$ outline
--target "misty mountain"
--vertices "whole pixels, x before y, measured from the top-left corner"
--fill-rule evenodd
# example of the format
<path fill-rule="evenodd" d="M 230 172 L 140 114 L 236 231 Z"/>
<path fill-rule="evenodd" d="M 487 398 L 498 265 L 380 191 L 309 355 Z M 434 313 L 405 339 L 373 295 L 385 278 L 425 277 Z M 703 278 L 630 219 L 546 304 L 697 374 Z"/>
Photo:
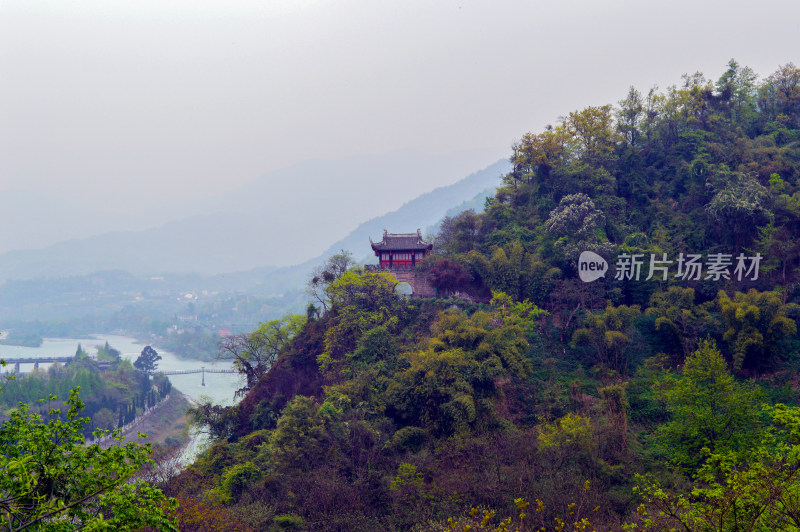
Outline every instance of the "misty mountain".
<path fill-rule="evenodd" d="M 59 197 L 23 190 L 13 190 L 0 193 L 0 247 L 0 251 L 40 247 L 53 244 L 63 240 L 106 232 L 110 229 L 103 224 L 98 224 L 98 219 L 108 219 L 101 209 L 88 210 L 84 205 Z"/>
<path fill-rule="evenodd" d="M 329 246 L 325 252 L 300 264 L 287 267 L 259 267 L 244 271 L 211 275 L 149 272 L 148 253 L 127 253 L 125 245 L 139 249 L 169 249 L 159 260 L 160 265 L 179 265 L 188 258 L 200 264 L 207 260 L 226 265 L 227 254 L 232 252 L 222 231 L 223 221 L 214 216 L 196 217 L 166 225 L 162 229 L 137 232 L 117 232 L 90 239 L 65 242 L 47 249 L 24 252 L 28 259 L 41 252 L 40 270 L 29 269 L 29 280 L 8 280 L 0 286 L 0 320 L 60 319 L 88 315 L 108 315 L 131 305 L 164 315 L 176 312 L 186 304 L 185 294 L 194 294 L 202 301 L 234 294 L 278 299 L 271 304 L 270 314 L 258 319 L 271 319 L 303 308 L 285 307 L 296 303 L 296 297 L 283 300 L 281 296 L 302 290 L 312 270 L 329 256 L 343 249 L 350 251 L 357 260 L 374 261 L 368 239 L 380 239 L 384 228 L 394 232 L 412 232 L 419 228 L 435 226 L 445 214 L 453 214 L 470 207 L 482 208 L 485 198 L 493 195 L 502 175 L 508 171 L 508 163 L 502 160 L 451 185 L 439 188 L 408 202 L 397 210 L 364 222 L 346 236 Z M 62 255 L 67 258 L 76 254 L 83 260 L 75 265 L 92 271 L 85 274 L 66 276 L 49 267 L 49 259 L 57 266 Z M 181 236 L 193 231 L 204 233 L 208 240 L 198 247 Z M 115 267 L 115 253 L 125 253 L 129 260 L 126 271 Z M 228 223 L 235 223 L 245 231 L 250 217 L 227 218 Z M 100 245 L 107 252 L 98 256 L 92 253 L 92 246 Z M 22 252 L 11 252 L 3 255 L 3 260 L 13 259 Z M 260 236 L 254 231 L 248 236 L 256 241 Z"/>
<path fill-rule="evenodd" d="M 0 253 L 0 280 L 83 275 L 100 270 L 124 270 L 136 274 L 158 274 L 166 272 L 192 272 L 208 275 L 247 270 L 268 265 L 282 266 L 300 263 L 315 256 L 331 242 L 350 231 L 364 220 L 395 209 L 438 183 L 452 183 L 482 164 L 477 160 L 481 155 L 463 153 L 431 156 L 408 150 L 374 156 L 354 157 L 333 161 L 307 161 L 263 176 L 230 192 L 196 201 L 175 202 L 144 209 L 134 215 L 102 211 L 102 205 L 93 210 L 66 200 L 27 193 L 1 196 L 0 224 L 9 229 L 3 237 L 23 248 Z M 79 237 L 37 248 L 48 231 L 66 238 L 73 234 Z M 104 234 L 84 235 L 105 229 Z M 419 221 L 416 226 L 425 227 L 425 221 Z"/>

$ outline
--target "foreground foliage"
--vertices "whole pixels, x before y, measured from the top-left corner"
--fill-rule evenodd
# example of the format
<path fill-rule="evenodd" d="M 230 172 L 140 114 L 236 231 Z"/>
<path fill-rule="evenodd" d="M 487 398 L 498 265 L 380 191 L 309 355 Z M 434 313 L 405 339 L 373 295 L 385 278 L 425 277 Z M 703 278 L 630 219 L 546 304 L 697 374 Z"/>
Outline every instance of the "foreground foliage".
<path fill-rule="evenodd" d="M 78 389 L 74 389 L 66 403 L 68 409 L 65 413 L 52 409 L 45 419 L 22 404 L 0 428 L 0 526 L 4 530 L 98 530 L 102 529 L 135 530 L 148 526 L 161 530 L 177 530 L 169 512 L 175 509 L 175 501 L 165 497 L 161 491 L 133 478 L 136 472 L 149 463 L 149 447 L 132 443 L 102 448 L 96 444 L 86 446 L 82 430 L 88 419 L 79 417 L 83 404 L 78 398 Z"/>
<path fill-rule="evenodd" d="M 774 424 L 759 443 L 745 453 L 703 451 L 705 462 L 697 473 L 695 487 L 687 494 L 668 489 L 652 478 L 639 477 L 637 490 L 646 502 L 638 508 L 639 518 L 626 528 L 630 530 L 673 530 L 677 529 L 712 531 L 753 530 L 800 530 L 800 413 L 800 409 L 779 404 L 765 409 Z"/>

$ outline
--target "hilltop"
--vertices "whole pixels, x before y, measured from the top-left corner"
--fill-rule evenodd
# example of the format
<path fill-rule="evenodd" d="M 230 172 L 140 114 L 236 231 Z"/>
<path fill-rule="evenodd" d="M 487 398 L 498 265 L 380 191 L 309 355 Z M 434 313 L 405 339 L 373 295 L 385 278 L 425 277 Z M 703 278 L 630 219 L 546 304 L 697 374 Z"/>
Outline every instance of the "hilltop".
<path fill-rule="evenodd" d="M 732 61 L 715 82 L 698 73 L 684 76 L 679 85 L 642 94 L 633 87 L 618 103 L 569 112 L 559 124 L 523 135 L 511 148 L 511 166 L 484 212 L 467 211 L 443 219 L 436 240 L 436 253 L 419 268 L 431 276 L 440 298 L 406 299 L 395 294 L 392 274 L 366 272 L 334 255 L 320 273 L 320 304 L 290 322 L 270 322 L 251 334 L 237 364 L 249 377 L 241 404 L 226 409 L 201 404 L 192 415 L 210 429 L 215 441 L 193 466 L 171 481 L 166 489 L 206 512 L 224 514 L 257 531 L 279 526 L 310 530 L 375 529 L 395 530 L 492 529 L 502 521 L 520 529 L 576 527 L 619 530 L 625 522 L 644 530 L 689 529 L 738 530 L 740 526 L 796 528 L 796 492 L 798 396 L 800 287 L 800 70 L 790 63 L 759 82 L 751 70 Z M 596 265 L 608 264 L 605 276 L 586 282 L 579 277 L 579 256 L 590 250 Z M 469 303 L 448 294 L 492 293 L 491 304 Z"/>

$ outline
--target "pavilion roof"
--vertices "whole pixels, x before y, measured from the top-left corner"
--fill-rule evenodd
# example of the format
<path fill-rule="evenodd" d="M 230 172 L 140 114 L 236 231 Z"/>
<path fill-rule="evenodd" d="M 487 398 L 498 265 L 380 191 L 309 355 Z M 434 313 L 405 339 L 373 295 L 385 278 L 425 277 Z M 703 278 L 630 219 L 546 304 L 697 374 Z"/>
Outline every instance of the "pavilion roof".
<path fill-rule="evenodd" d="M 371 246 L 374 251 L 407 251 L 428 250 L 432 249 L 433 244 L 429 242 L 425 242 L 422 238 L 419 228 L 416 233 L 389 233 L 384 229 L 382 242 L 374 242 L 370 239 Z"/>

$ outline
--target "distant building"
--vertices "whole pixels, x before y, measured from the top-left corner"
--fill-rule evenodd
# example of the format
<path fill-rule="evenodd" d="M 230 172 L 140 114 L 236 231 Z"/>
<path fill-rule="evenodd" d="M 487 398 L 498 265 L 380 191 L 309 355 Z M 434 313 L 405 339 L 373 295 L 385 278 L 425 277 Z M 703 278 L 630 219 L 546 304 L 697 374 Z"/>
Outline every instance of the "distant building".
<path fill-rule="evenodd" d="M 388 269 L 407 269 L 412 268 L 427 255 L 431 252 L 433 244 L 422 239 L 420 228 L 416 233 L 404 234 L 394 234 L 384 230 L 382 241 L 375 243 L 370 239 L 371 247 L 379 259 L 380 267 Z"/>
<path fill-rule="evenodd" d="M 384 230 L 382 241 L 375 243 L 370 239 L 371 246 L 379 260 L 379 266 L 367 266 L 368 270 L 387 270 L 394 274 L 400 283 L 407 283 L 411 288 L 412 295 L 418 297 L 436 297 L 436 291 L 431 282 L 428 273 L 416 270 L 415 266 L 432 251 L 433 244 L 422 239 L 421 232 L 418 228 L 416 233 L 404 234 L 406 233 L 394 234 Z"/>

